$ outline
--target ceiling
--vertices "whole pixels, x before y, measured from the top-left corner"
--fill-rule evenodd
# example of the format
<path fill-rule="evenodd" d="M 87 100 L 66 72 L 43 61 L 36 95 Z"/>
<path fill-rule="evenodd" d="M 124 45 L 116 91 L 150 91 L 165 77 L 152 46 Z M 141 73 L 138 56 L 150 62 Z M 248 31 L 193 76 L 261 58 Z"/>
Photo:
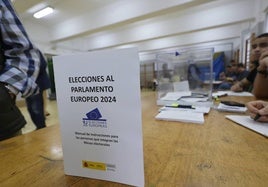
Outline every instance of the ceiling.
<path fill-rule="evenodd" d="M 242 31 L 251 27 L 253 23 L 257 21 L 255 16 L 267 6 L 267 0 L 192 0 L 86 0 L 13 0 L 14 6 L 33 41 L 39 45 L 46 52 L 90 51 L 116 47 L 124 47 L 133 46 L 138 47 L 141 53 L 148 53 L 156 51 L 187 46 L 197 45 L 214 42 L 229 42 L 239 39 Z M 39 19 L 35 19 L 32 15 L 36 11 L 48 5 L 55 9 L 54 13 L 46 17 Z"/>

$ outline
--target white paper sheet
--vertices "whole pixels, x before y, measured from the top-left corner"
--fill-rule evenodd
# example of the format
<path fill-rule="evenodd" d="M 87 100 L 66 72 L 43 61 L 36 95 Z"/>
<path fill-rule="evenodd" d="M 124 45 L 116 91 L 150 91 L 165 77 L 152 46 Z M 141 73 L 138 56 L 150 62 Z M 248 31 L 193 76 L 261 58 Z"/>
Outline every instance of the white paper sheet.
<path fill-rule="evenodd" d="M 168 92 L 164 97 L 160 98 L 160 100 L 175 101 L 176 101 L 182 97 L 185 96 L 191 96 L 191 91 L 181 91 L 179 92 Z"/>
<path fill-rule="evenodd" d="M 268 123 L 264 123 L 255 121 L 248 116 L 236 115 L 226 115 L 226 118 L 235 122 L 238 124 L 250 129 L 254 131 L 267 137 L 268 137 Z"/>
<path fill-rule="evenodd" d="M 209 113 L 210 109 L 210 107 L 202 106 L 195 106 L 194 109 L 181 108 L 171 107 L 165 106 L 163 107 L 162 107 L 158 110 L 161 111 L 186 111 L 191 112 L 204 113 L 202 114 L 206 113 Z"/>
<path fill-rule="evenodd" d="M 184 102 L 188 103 L 186 102 L 191 103 L 200 102 L 204 102 L 208 101 L 208 97 L 199 98 L 191 97 L 182 97 L 182 98 L 177 101 L 180 102 Z"/>
<path fill-rule="evenodd" d="M 173 83 L 173 87 L 175 92 L 182 91 L 189 91 L 190 90 L 189 87 L 189 83 L 186 79 L 186 81 L 175 82 Z"/>
<path fill-rule="evenodd" d="M 212 97 L 220 96 L 219 97 L 226 94 L 230 96 L 253 96 L 253 94 L 249 92 L 240 92 L 226 91 L 216 91 L 218 92 L 214 92 L 212 93 Z"/>

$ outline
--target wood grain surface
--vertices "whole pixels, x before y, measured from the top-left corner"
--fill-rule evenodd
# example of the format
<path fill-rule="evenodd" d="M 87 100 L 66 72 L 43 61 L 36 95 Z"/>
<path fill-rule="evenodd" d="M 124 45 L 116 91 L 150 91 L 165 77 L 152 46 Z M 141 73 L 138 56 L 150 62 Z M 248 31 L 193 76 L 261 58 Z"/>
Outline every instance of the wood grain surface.
<path fill-rule="evenodd" d="M 145 182 L 145 187 L 218 187 L 222 186 L 231 187 L 264 187 L 268 186 L 268 139 L 263 136 L 230 121 L 225 118 L 225 114 L 231 114 L 226 112 L 219 112 L 215 110 L 211 110 L 209 114 L 205 116 L 205 124 L 201 125 L 188 123 L 162 121 L 158 121 L 154 118 L 157 113 L 159 106 L 156 105 L 157 96 L 155 92 L 142 92 L 142 115 L 144 156 Z M 55 125 L 0 142 L 0 156 L 1 160 L 0 171 L 0 187 L 7 187 L 19 186 L 58 187 L 64 186 L 82 187 L 87 186 L 110 187 L 129 186 L 123 184 L 73 176 L 68 176 L 64 174 L 62 150 L 59 125 Z M 244 103 L 254 99 L 253 97 L 226 97 L 225 100 L 233 100 Z"/>

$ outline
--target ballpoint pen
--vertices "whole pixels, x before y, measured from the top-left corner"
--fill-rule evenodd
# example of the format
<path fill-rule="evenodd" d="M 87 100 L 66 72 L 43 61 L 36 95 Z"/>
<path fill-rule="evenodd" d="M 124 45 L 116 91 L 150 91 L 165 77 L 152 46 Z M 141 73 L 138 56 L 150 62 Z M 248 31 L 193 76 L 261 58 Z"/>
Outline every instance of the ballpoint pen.
<path fill-rule="evenodd" d="M 254 121 L 257 121 L 261 116 L 258 112 L 254 118 Z"/>
<path fill-rule="evenodd" d="M 191 109 L 195 109 L 195 107 L 191 105 L 183 105 L 175 104 L 177 105 L 172 104 L 174 105 L 170 105 L 166 107 L 179 108 Z"/>
<path fill-rule="evenodd" d="M 214 99 L 217 100 L 222 97 L 228 96 L 227 92 L 226 94 L 213 96 Z"/>

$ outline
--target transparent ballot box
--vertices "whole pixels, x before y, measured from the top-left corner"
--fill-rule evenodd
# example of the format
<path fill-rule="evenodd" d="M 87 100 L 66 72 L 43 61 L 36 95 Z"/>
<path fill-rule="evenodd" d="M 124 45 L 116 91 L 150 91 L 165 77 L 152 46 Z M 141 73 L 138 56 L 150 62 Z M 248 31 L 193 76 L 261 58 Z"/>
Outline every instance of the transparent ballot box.
<path fill-rule="evenodd" d="M 156 58 L 156 64 L 158 87 L 158 96 L 157 105 L 168 105 L 176 103 L 179 104 L 212 105 L 212 95 L 213 81 L 215 78 L 212 65 L 214 49 L 212 47 L 207 49 L 191 49 L 180 52 L 176 51 L 177 52 L 164 53 L 158 54 Z"/>

